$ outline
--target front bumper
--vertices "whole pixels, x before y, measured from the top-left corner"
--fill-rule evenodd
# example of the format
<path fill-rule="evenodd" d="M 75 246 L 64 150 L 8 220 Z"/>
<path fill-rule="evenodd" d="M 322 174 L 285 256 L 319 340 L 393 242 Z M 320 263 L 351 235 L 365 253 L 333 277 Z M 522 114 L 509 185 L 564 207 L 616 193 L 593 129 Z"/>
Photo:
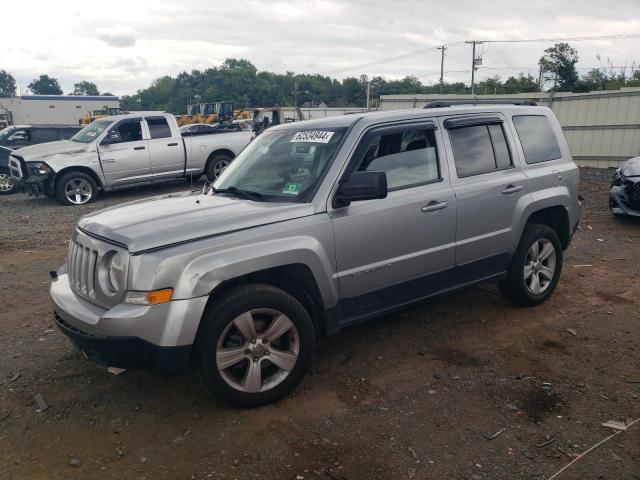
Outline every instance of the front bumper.
<path fill-rule="evenodd" d="M 68 274 L 60 274 L 51 284 L 50 294 L 54 305 L 54 314 L 57 325 L 86 356 L 97 363 L 122 368 L 141 368 L 158 371 L 165 374 L 174 374 L 183 371 L 188 365 L 193 343 L 208 297 L 201 297 L 185 300 L 177 300 L 154 306 L 120 304 L 107 310 L 86 301 L 71 289 Z"/>
<path fill-rule="evenodd" d="M 19 156 L 15 155 L 10 155 L 8 169 L 17 190 L 24 191 L 34 196 L 44 195 L 53 196 L 53 184 L 54 172 L 52 171 L 46 174 L 42 175 L 37 172 Z"/>
<path fill-rule="evenodd" d="M 634 209 L 631 204 L 626 185 L 612 185 L 609 195 L 611 212 L 615 215 L 624 215 L 636 217 L 640 217 L 640 209 Z"/>
<path fill-rule="evenodd" d="M 127 369 L 132 368 L 141 368 L 156 371 L 168 375 L 178 374 L 188 366 L 191 352 L 191 346 L 166 347 L 159 347 L 136 337 L 110 337 L 93 335 L 77 329 L 65 321 L 58 312 L 54 311 L 55 320 L 58 327 L 87 358 L 102 365 Z"/>

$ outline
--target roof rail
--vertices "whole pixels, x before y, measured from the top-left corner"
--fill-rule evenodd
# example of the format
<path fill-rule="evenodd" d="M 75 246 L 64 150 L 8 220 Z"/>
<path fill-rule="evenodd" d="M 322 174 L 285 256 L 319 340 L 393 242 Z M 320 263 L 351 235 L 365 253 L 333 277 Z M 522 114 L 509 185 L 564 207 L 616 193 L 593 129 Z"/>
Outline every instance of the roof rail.
<path fill-rule="evenodd" d="M 472 99 L 468 100 L 446 100 L 430 102 L 423 107 L 424 109 L 431 108 L 441 108 L 459 105 L 509 105 L 532 106 L 537 106 L 536 102 L 529 100 L 488 99 L 487 99 Z"/>

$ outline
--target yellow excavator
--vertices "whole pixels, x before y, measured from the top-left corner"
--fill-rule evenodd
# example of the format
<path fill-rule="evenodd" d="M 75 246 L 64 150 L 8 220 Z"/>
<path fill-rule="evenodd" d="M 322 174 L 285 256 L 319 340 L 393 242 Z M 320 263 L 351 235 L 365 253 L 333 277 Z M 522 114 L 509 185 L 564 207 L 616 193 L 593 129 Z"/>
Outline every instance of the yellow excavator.
<path fill-rule="evenodd" d="M 116 115 L 127 113 L 128 112 L 123 111 L 121 107 L 103 107 L 102 109 L 96 110 L 86 114 L 79 120 L 79 125 L 87 125 L 91 123 L 96 119 Z"/>
<path fill-rule="evenodd" d="M 216 123 L 230 123 L 234 120 L 250 120 L 252 117 L 251 112 L 242 110 L 235 110 L 235 102 L 227 101 L 221 101 L 223 102 L 203 103 L 196 105 L 187 105 L 186 115 L 177 115 L 176 118 L 179 126 L 197 123 L 211 124 Z"/>

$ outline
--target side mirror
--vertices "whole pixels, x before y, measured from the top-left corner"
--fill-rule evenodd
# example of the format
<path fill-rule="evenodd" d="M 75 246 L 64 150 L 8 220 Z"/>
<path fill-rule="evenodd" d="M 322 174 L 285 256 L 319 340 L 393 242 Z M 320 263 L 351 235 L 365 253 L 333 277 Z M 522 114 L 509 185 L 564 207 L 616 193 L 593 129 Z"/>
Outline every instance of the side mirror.
<path fill-rule="evenodd" d="M 114 130 L 109 132 L 102 142 L 103 145 L 117 143 L 121 141 L 121 137 L 118 131 Z"/>
<path fill-rule="evenodd" d="M 386 172 L 382 171 L 358 171 L 350 174 L 346 181 L 339 185 L 338 189 L 333 201 L 333 207 L 336 208 L 347 206 L 353 201 L 357 201 L 386 198 L 387 194 L 387 183 Z"/>

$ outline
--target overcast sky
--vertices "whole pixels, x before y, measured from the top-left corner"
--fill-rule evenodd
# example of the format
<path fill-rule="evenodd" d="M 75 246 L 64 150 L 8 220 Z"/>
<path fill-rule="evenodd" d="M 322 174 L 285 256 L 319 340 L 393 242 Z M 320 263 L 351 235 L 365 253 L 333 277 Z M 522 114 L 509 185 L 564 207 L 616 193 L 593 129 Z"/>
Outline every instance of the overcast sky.
<path fill-rule="evenodd" d="M 70 0 L 31 0 L 26 4 L 14 4 L 3 20 L 3 45 L 0 49 L 0 68 L 11 72 L 23 89 L 36 76 L 46 73 L 58 78 L 66 94 L 78 80 L 91 80 L 102 90 L 125 95 L 147 86 L 157 77 L 218 65 L 227 57 L 243 57 L 254 63 L 258 69 L 278 72 L 323 73 L 442 44 L 471 39 L 488 40 L 568 37 L 640 33 L 640 0 L 622 0 L 610 3 L 600 0 L 472 1 L 462 0 L 423 1 L 417 0 L 381 1 L 349 0 L 298 1 L 113 0 L 94 2 Z M 479 48 L 485 67 L 478 72 L 479 78 L 496 75 L 507 76 L 525 68 L 537 75 L 537 62 L 547 43 L 517 44 L 485 44 Z M 640 63 L 640 39 L 570 42 L 580 53 L 580 68 Z M 441 54 L 432 51 L 401 61 L 333 74 L 337 78 L 363 74 L 397 78 L 413 74 L 426 84 L 438 82 Z M 446 79 L 469 81 L 469 71 L 471 59 L 471 46 L 449 47 L 445 61 Z"/>

